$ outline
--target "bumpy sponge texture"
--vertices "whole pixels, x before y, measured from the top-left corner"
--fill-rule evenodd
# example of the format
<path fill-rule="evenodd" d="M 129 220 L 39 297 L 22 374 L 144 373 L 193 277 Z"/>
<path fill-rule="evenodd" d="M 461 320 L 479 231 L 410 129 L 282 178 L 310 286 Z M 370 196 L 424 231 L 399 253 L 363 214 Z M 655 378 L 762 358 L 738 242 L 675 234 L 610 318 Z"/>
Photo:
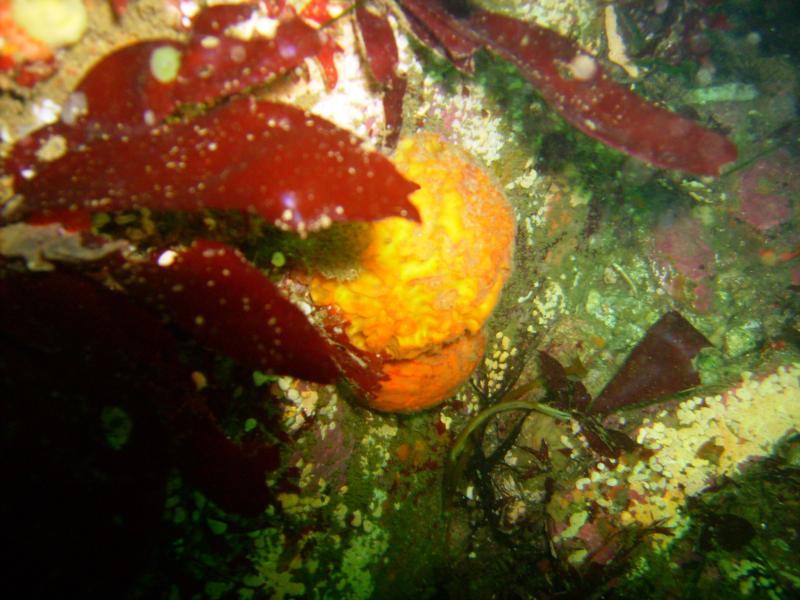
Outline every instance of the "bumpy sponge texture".
<path fill-rule="evenodd" d="M 394 158 L 395 166 L 407 177 L 422 187 L 409 198 L 420 212 L 422 224 L 399 218 L 387 218 L 372 225 L 370 242 L 362 258 L 360 274 L 349 282 L 316 277 L 311 282 L 311 295 L 317 305 L 336 305 L 349 321 L 348 336 L 357 347 L 374 352 L 385 352 L 395 359 L 411 358 L 449 343 L 466 333 L 475 334 L 480 330 L 493 309 L 510 271 L 514 233 L 514 220 L 510 205 L 489 176 L 463 154 L 433 134 L 423 134 L 401 141 Z"/>
<path fill-rule="evenodd" d="M 423 134 L 401 141 L 393 161 L 401 173 L 421 186 L 409 199 L 420 212 L 421 224 L 401 218 L 388 218 L 370 225 L 369 243 L 361 258 L 360 269 L 355 277 L 344 281 L 317 275 L 310 280 L 310 295 L 317 305 L 332 305 L 348 323 L 347 333 L 354 346 L 389 357 L 383 369 L 388 377 L 377 396 L 365 402 L 378 410 L 407 412 L 432 407 L 453 394 L 479 363 L 484 347 L 483 327 L 496 304 L 511 267 L 515 226 L 511 206 L 490 177 L 461 152 L 433 134 Z"/>

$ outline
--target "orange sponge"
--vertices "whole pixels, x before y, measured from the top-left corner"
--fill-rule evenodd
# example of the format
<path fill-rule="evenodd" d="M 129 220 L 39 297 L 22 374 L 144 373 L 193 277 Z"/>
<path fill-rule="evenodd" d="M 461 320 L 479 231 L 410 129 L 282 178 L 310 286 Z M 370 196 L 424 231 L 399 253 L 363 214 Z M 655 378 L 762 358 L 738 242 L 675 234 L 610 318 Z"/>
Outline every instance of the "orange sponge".
<path fill-rule="evenodd" d="M 472 335 L 468 334 L 441 348 L 438 352 L 423 354 L 413 359 L 393 361 L 388 361 L 384 366 L 384 373 L 390 378 L 383 382 L 379 393 L 373 398 L 364 400 L 367 405 L 377 410 L 389 412 L 412 412 L 432 407 L 455 394 L 460 386 L 471 374 L 479 363 L 483 355 L 485 344 L 485 337 L 482 331 Z"/>
<path fill-rule="evenodd" d="M 483 348 L 481 330 L 499 298 L 500 291 L 510 272 L 515 228 L 511 206 L 490 177 L 461 152 L 433 134 L 423 134 L 401 141 L 393 160 L 399 171 L 421 187 L 409 198 L 421 214 L 421 224 L 400 218 L 388 218 L 370 225 L 370 241 L 363 255 L 357 277 L 343 281 L 316 275 L 310 281 L 311 298 L 318 305 L 333 305 L 349 323 L 347 333 L 352 343 L 363 350 L 383 353 L 391 358 L 384 370 L 390 377 L 374 406 L 382 410 L 414 410 L 429 407 L 451 395 L 477 364 Z M 416 384 L 423 372 L 424 386 Z"/>

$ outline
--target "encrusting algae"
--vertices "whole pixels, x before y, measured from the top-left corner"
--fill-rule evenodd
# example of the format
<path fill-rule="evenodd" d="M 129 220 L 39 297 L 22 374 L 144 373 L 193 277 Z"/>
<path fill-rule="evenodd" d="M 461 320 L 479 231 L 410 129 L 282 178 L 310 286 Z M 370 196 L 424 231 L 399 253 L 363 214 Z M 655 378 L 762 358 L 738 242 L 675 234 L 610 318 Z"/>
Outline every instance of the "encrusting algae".
<path fill-rule="evenodd" d="M 796 432 L 800 418 L 800 363 L 781 366 L 766 375 L 756 376 L 744 372 L 741 382 L 719 394 L 694 396 L 683 401 L 674 410 L 675 422 L 670 422 L 671 413 L 663 410 L 654 420 L 646 419 L 635 439 L 644 448 L 642 453 L 598 463 L 567 492 L 555 494 L 548 505 L 548 513 L 561 524 L 553 539 L 558 548 L 567 548 L 568 560 L 575 565 L 588 561 L 604 564 L 615 555 L 601 548 L 614 548 L 613 532 L 625 527 L 662 527 L 666 533 L 653 534 L 651 542 L 657 548 L 666 548 L 687 531 L 690 525 L 690 501 L 730 477 L 733 481 L 754 464 L 771 456 L 782 440 Z"/>
<path fill-rule="evenodd" d="M 434 406 L 451 395 L 476 367 L 484 350 L 483 326 L 497 303 L 503 285 L 510 274 L 515 224 L 510 204 L 490 176 L 459 151 L 434 134 L 424 134 L 400 141 L 393 163 L 403 175 L 421 186 L 409 199 L 420 212 L 421 224 L 400 218 L 388 218 L 370 225 L 370 241 L 363 255 L 357 277 L 344 281 L 316 275 L 310 282 L 311 297 L 317 305 L 333 305 L 348 322 L 347 335 L 358 348 L 388 356 L 384 371 L 388 376 L 376 398 L 369 400 L 370 407 L 388 411 L 415 411 Z"/>

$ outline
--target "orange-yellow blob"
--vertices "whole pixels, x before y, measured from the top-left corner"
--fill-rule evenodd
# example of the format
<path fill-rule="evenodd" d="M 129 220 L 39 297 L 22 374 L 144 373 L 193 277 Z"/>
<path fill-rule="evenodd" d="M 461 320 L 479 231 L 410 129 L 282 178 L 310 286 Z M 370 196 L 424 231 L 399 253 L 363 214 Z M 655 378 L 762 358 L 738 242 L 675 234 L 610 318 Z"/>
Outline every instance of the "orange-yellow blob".
<path fill-rule="evenodd" d="M 369 406 L 377 410 L 389 412 L 412 412 L 432 407 L 453 395 L 474 370 L 483 356 L 485 338 L 482 331 L 475 334 L 467 334 L 442 348 L 438 352 L 424 353 L 412 359 L 385 362 L 384 371 L 389 379 L 383 382 L 381 389 L 375 398 L 366 400 Z"/>
<path fill-rule="evenodd" d="M 459 151 L 434 134 L 425 134 L 401 141 L 393 160 L 400 173 L 421 186 L 409 199 L 420 212 L 421 224 L 401 218 L 388 218 L 370 225 L 370 240 L 355 278 L 343 281 L 314 275 L 310 283 L 311 298 L 318 305 L 335 305 L 349 323 L 347 333 L 352 343 L 363 350 L 386 353 L 391 358 L 384 371 L 390 375 L 373 407 L 383 410 L 415 410 L 431 406 L 451 395 L 479 361 L 483 345 L 481 331 L 496 302 L 510 272 L 515 223 L 510 205 L 489 176 Z"/>

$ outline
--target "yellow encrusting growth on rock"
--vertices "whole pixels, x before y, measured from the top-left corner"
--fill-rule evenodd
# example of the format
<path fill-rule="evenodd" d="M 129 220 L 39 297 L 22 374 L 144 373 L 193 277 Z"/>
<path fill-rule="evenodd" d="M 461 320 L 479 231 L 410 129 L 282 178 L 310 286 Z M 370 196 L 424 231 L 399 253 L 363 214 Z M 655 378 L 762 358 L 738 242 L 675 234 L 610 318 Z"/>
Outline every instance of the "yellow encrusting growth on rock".
<path fill-rule="evenodd" d="M 636 440 L 646 451 L 646 457 L 639 452 L 599 463 L 566 492 L 554 495 L 548 506 L 548 513 L 564 521 L 563 513 L 592 506 L 591 527 L 613 531 L 626 526 L 648 527 L 657 526 L 672 529 L 672 536 L 657 534 L 651 537 L 655 545 L 666 546 L 690 526 L 686 508 L 691 498 L 726 478 L 735 478 L 751 463 L 771 456 L 782 440 L 800 430 L 800 364 L 788 364 L 758 378 L 745 373 L 741 382 L 720 394 L 693 397 L 683 401 L 672 411 L 661 411 L 654 420 L 646 419 L 638 431 Z M 564 529 L 555 540 L 560 543 L 569 537 Z"/>
<path fill-rule="evenodd" d="M 637 442 L 654 452 L 646 464 L 626 475 L 629 485 L 644 497 L 655 496 L 659 501 L 638 503 L 622 516 L 624 521 L 635 520 L 646 525 L 663 518 L 668 524 L 678 515 L 686 500 L 721 478 L 735 476 L 748 461 L 769 456 L 782 438 L 800 427 L 800 365 L 794 364 L 781 367 L 763 378 L 753 378 L 746 373 L 742 383 L 721 395 L 693 398 L 680 403 L 676 412 L 678 423 L 676 427 L 666 427 L 658 422 L 645 425 L 638 431 Z"/>
<path fill-rule="evenodd" d="M 345 281 L 316 276 L 310 282 L 311 296 L 316 305 L 335 305 L 349 323 L 347 333 L 352 343 L 363 350 L 386 353 L 394 362 L 386 368 L 409 377 L 414 365 L 398 365 L 397 361 L 409 361 L 426 356 L 426 370 L 430 372 L 430 356 L 446 350 L 464 336 L 478 336 L 495 305 L 510 271 L 514 236 L 514 219 L 509 203 L 490 177 L 462 153 L 434 134 L 425 134 L 401 141 L 393 160 L 400 173 L 421 186 L 409 199 L 419 210 L 421 223 L 399 218 L 388 218 L 371 225 L 370 242 L 362 256 L 359 274 L 353 279 Z M 453 392 L 453 379 L 450 375 L 448 389 L 434 394 L 429 388 L 420 397 L 421 406 L 410 397 L 407 406 L 393 399 L 391 407 L 378 407 L 384 410 L 412 410 L 436 404 Z M 469 375 L 480 357 L 479 351 L 475 359 L 455 361 L 467 371 L 459 375 L 460 382 Z M 427 376 L 426 382 L 436 378 Z"/>

